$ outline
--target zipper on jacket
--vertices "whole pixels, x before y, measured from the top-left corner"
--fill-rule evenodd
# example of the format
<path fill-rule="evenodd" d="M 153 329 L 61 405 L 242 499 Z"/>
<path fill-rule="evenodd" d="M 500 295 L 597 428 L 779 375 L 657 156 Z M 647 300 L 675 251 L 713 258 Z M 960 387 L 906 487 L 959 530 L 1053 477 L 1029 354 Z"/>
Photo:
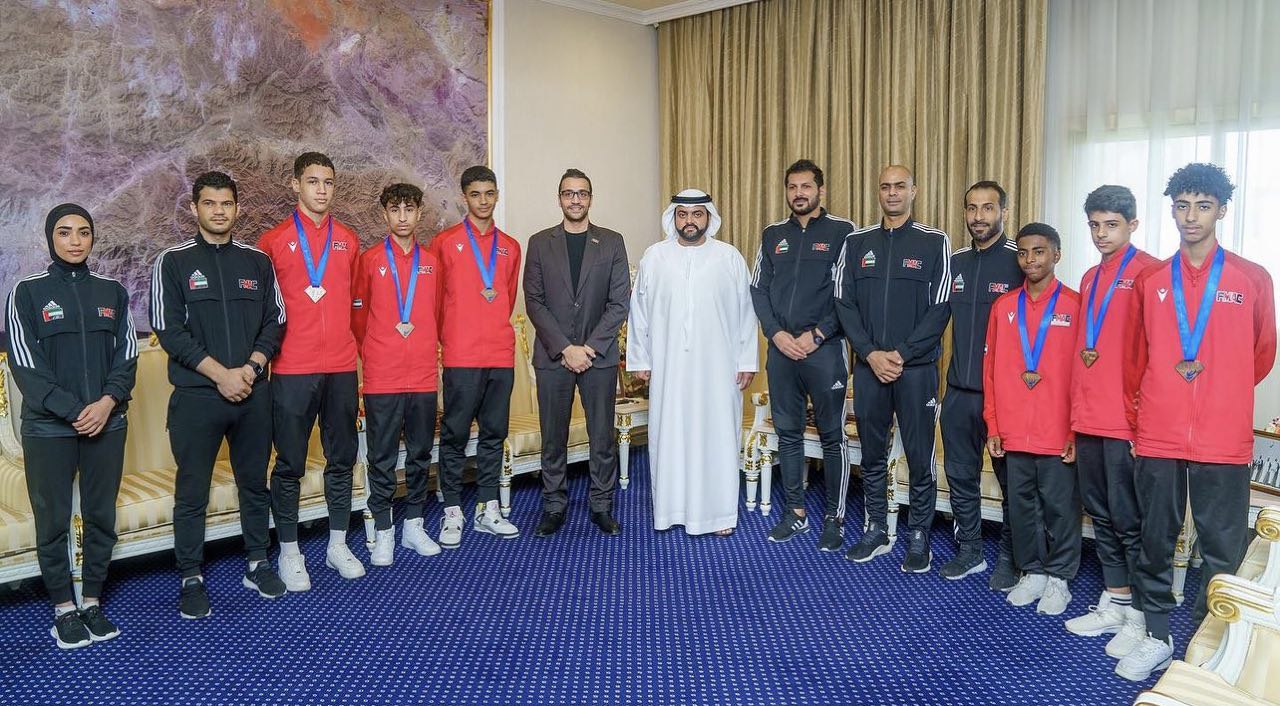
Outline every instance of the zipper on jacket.
<path fill-rule="evenodd" d="M 224 321 L 224 326 L 227 349 L 227 365 L 233 364 L 232 357 L 231 330 L 230 326 L 228 304 L 224 278 L 220 262 L 221 253 L 224 246 L 218 245 L 214 245 L 214 256 L 213 258 L 218 277 L 221 296 L 221 305 Z"/>
<path fill-rule="evenodd" d="M 791 333 L 790 329 L 793 324 L 792 316 L 793 312 L 795 294 L 800 276 L 800 264 L 804 249 L 802 247 L 796 247 L 795 262 L 787 311 L 787 319 L 786 324 L 788 328 L 787 333 Z M 800 230 L 800 242 L 802 243 L 807 229 L 803 227 Z"/>
<path fill-rule="evenodd" d="M 974 344 L 974 336 L 972 336 L 976 326 L 976 310 L 978 306 L 978 285 L 981 281 L 980 277 L 982 258 L 981 251 L 976 251 L 975 256 L 976 265 L 972 282 L 975 284 L 972 295 L 971 320 L 969 329 L 970 333 L 965 370 L 965 382 L 971 385 L 970 374 L 972 370 L 972 363 Z"/>
<path fill-rule="evenodd" d="M 80 339 L 82 356 L 81 361 L 84 391 L 84 400 L 86 404 L 93 402 L 91 395 L 89 380 L 88 364 L 86 323 L 83 304 L 78 289 L 78 281 L 72 273 L 71 288 L 77 305 L 80 327 Z"/>
<path fill-rule="evenodd" d="M 893 228 L 886 232 L 887 249 L 885 259 L 885 269 L 883 301 L 881 322 L 882 328 L 881 345 L 887 345 L 883 342 L 887 340 L 889 313 L 889 304 L 890 284 L 892 272 Z"/>

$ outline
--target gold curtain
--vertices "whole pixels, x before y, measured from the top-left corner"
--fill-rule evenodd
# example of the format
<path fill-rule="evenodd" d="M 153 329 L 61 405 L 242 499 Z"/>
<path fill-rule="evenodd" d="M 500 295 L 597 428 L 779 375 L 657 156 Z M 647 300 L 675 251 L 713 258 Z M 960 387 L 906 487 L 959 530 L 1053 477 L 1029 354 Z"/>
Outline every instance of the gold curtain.
<path fill-rule="evenodd" d="M 661 24 L 659 29 L 662 184 L 667 195 L 689 186 L 708 190 L 725 220 L 720 238 L 735 245 L 752 262 L 763 227 L 788 215 L 782 187 L 784 168 L 800 157 L 813 158 L 826 172 L 828 209 L 862 224 L 878 221 L 877 176 L 884 164 L 903 163 L 914 170 L 919 188 L 914 214 L 919 221 L 948 231 L 955 246 L 966 240 L 961 202 L 964 189 L 978 179 L 996 179 L 1010 192 L 1010 230 L 1039 216 L 1043 125 L 1046 0 L 763 0 Z"/>

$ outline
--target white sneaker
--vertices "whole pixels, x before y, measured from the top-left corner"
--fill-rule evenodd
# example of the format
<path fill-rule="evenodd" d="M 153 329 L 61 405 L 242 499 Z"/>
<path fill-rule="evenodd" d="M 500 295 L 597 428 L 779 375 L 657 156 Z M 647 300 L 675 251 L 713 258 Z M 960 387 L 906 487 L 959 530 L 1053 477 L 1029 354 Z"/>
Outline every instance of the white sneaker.
<path fill-rule="evenodd" d="M 1065 580 L 1055 577 L 1049 577 L 1044 592 L 1037 605 L 1037 613 L 1048 615 L 1059 615 L 1063 613 L 1069 604 L 1072 597 Z"/>
<path fill-rule="evenodd" d="M 1092 637 L 1119 632 L 1125 623 L 1125 615 L 1123 607 L 1112 604 L 1109 591 L 1104 590 L 1096 605 L 1090 606 L 1087 613 L 1066 621 L 1065 626 L 1068 631 L 1078 636 Z"/>
<path fill-rule="evenodd" d="M 501 515 L 499 503 L 496 499 L 481 505 L 477 505 L 477 510 L 474 520 L 473 527 L 475 531 L 493 534 L 502 539 L 512 539 L 519 536 L 519 529 Z"/>
<path fill-rule="evenodd" d="M 456 549 L 460 547 L 465 519 L 459 506 L 450 506 L 445 508 L 445 513 L 441 523 L 441 530 L 439 534 L 439 545 L 445 549 Z"/>
<path fill-rule="evenodd" d="M 305 557 L 301 553 L 295 554 L 286 554 L 282 552 L 279 558 L 279 572 L 288 592 L 302 592 L 310 590 L 311 586 L 310 578 L 305 565 Z"/>
<path fill-rule="evenodd" d="M 1014 606 L 1026 606 L 1040 599 L 1045 592 L 1048 581 L 1048 577 L 1044 574 L 1024 574 L 1023 576 L 1007 596 L 1007 601 Z"/>
<path fill-rule="evenodd" d="M 403 527 L 402 546 L 415 550 L 420 556 L 433 556 L 441 553 L 441 547 L 424 531 L 422 518 L 416 518 L 411 520 L 406 520 Z"/>
<path fill-rule="evenodd" d="M 354 555 L 346 544 L 335 544 L 329 546 L 326 552 L 326 565 L 330 568 L 335 569 L 345 579 L 355 579 L 365 576 L 365 569 L 363 565 Z"/>
<path fill-rule="evenodd" d="M 1146 637 L 1145 616 L 1143 612 L 1132 607 L 1128 607 L 1124 611 L 1125 622 L 1120 630 L 1108 643 L 1106 647 L 1106 652 L 1109 656 L 1119 659 L 1123 658 L 1135 649 Z"/>
<path fill-rule="evenodd" d="M 376 532 L 375 543 L 371 553 L 370 563 L 374 566 L 384 567 L 393 565 L 394 559 L 395 537 L 394 527 L 384 530 L 379 530 Z"/>
<path fill-rule="evenodd" d="M 1162 641 L 1152 637 L 1148 634 L 1133 650 L 1119 661 L 1115 669 L 1116 674 L 1131 681 L 1143 681 L 1149 678 L 1152 672 L 1166 669 L 1171 663 L 1174 650 L 1171 637 L 1168 641 Z"/>

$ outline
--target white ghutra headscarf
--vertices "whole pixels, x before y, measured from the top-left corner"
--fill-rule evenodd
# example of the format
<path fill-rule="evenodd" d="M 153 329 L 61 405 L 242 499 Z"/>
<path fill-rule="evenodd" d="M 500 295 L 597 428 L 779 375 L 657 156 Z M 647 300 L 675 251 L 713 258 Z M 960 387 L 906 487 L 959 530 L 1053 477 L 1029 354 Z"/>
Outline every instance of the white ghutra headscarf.
<path fill-rule="evenodd" d="M 706 193 L 697 189 L 685 189 L 671 198 L 671 203 L 663 213 L 661 223 L 665 238 L 669 240 L 678 236 L 675 226 L 675 212 L 678 206 L 703 206 L 707 209 L 709 216 L 709 222 L 705 237 L 714 238 L 721 226 L 722 220 L 710 196 Z"/>

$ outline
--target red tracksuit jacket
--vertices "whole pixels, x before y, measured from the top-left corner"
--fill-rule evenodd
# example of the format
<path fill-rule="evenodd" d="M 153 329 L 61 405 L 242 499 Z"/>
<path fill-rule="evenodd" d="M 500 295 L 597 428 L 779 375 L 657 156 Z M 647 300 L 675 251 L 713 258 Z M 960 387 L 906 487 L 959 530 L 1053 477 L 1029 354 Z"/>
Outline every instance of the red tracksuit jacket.
<path fill-rule="evenodd" d="M 1159 260 L 1145 251 L 1137 250 L 1117 282 L 1110 304 L 1095 345 L 1099 355 L 1092 366 L 1086 366 L 1079 353 L 1086 348 L 1087 309 L 1095 272 L 1101 270 L 1095 302 L 1095 313 L 1100 307 L 1123 259 L 1123 251 L 1110 260 L 1095 266 L 1085 273 L 1080 285 L 1080 305 L 1073 362 L 1071 397 L 1071 419 L 1073 432 L 1097 436 L 1132 441 L 1132 432 L 1126 417 L 1123 396 L 1123 362 L 1127 357 L 1125 328 L 1128 324 L 1130 310 L 1135 304 L 1134 282 L 1139 272 Z"/>
<path fill-rule="evenodd" d="M 328 262 L 322 283 L 327 293 L 316 303 L 305 292 L 310 283 L 292 214 L 263 235 L 257 246 L 269 256 L 274 266 L 288 321 L 280 353 L 272 363 L 273 372 L 283 374 L 308 374 L 356 371 L 356 344 L 351 328 L 353 276 L 360 252 L 359 239 L 352 230 L 328 214 L 318 228 L 307 216 L 300 216 L 317 267 L 327 238 L 329 220 L 333 220 L 333 238 Z"/>
<path fill-rule="evenodd" d="M 1032 389 L 1028 389 L 1020 376 L 1026 369 L 1020 341 L 1018 315 L 1018 297 L 1022 287 L 1002 296 L 993 303 L 988 324 L 984 362 L 984 416 L 989 436 L 1000 436 L 1005 450 L 1042 455 L 1061 455 L 1067 442 L 1074 438 L 1070 425 L 1070 400 L 1072 359 L 1075 355 L 1075 329 L 1079 324 L 1079 295 L 1064 285 L 1057 301 L 1038 368 L 1043 379 Z M 1042 315 L 1058 282 L 1055 277 L 1039 296 L 1027 300 L 1028 340 L 1033 346 Z"/>
<path fill-rule="evenodd" d="M 521 262 L 521 250 L 517 241 L 494 227 L 482 234 L 473 226 L 482 260 L 487 263 L 494 236 L 498 238 L 494 284 L 498 296 L 490 303 L 481 295 L 484 285 L 463 222 L 437 234 L 430 244 L 430 251 L 438 261 L 442 282 L 438 317 L 444 367 L 509 368 L 514 367 L 515 341 L 511 318 L 515 306 Z"/>
<path fill-rule="evenodd" d="M 1172 258 L 1144 269 L 1134 284 L 1138 306 L 1131 308 L 1124 373 L 1127 418 L 1133 430 L 1137 455 L 1218 464 L 1246 464 L 1252 459 L 1253 443 L 1254 386 L 1268 375 L 1276 356 L 1276 326 L 1273 283 L 1267 272 L 1258 265 L 1227 251 L 1206 333 L 1197 355 L 1205 369 L 1189 383 L 1174 370 L 1183 357 L 1172 295 Z M 1198 269 L 1182 260 L 1183 281 L 1189 324 L 1194 324 L 1217 246 Z"/>
<path fill-rule="evenodd" d="M 352 320 L 363 363 L 363 393 L 374 394 L 435 392 L 438 388 L 438 331 L 436 318 L 440 278 L 436 258 L 424 247 L 419 248 L 418 277 L 409 319 L 414 328 L 407 338 L 395 328 L 401 319 L 395 281 L 387 259 L 385 240 L 361 253 L 356 273 L 354 289 L 356 299 Z M 392 241 L 392 250 L 401 286 L 407 297 L 413 252 L 406 253 Z"/>

